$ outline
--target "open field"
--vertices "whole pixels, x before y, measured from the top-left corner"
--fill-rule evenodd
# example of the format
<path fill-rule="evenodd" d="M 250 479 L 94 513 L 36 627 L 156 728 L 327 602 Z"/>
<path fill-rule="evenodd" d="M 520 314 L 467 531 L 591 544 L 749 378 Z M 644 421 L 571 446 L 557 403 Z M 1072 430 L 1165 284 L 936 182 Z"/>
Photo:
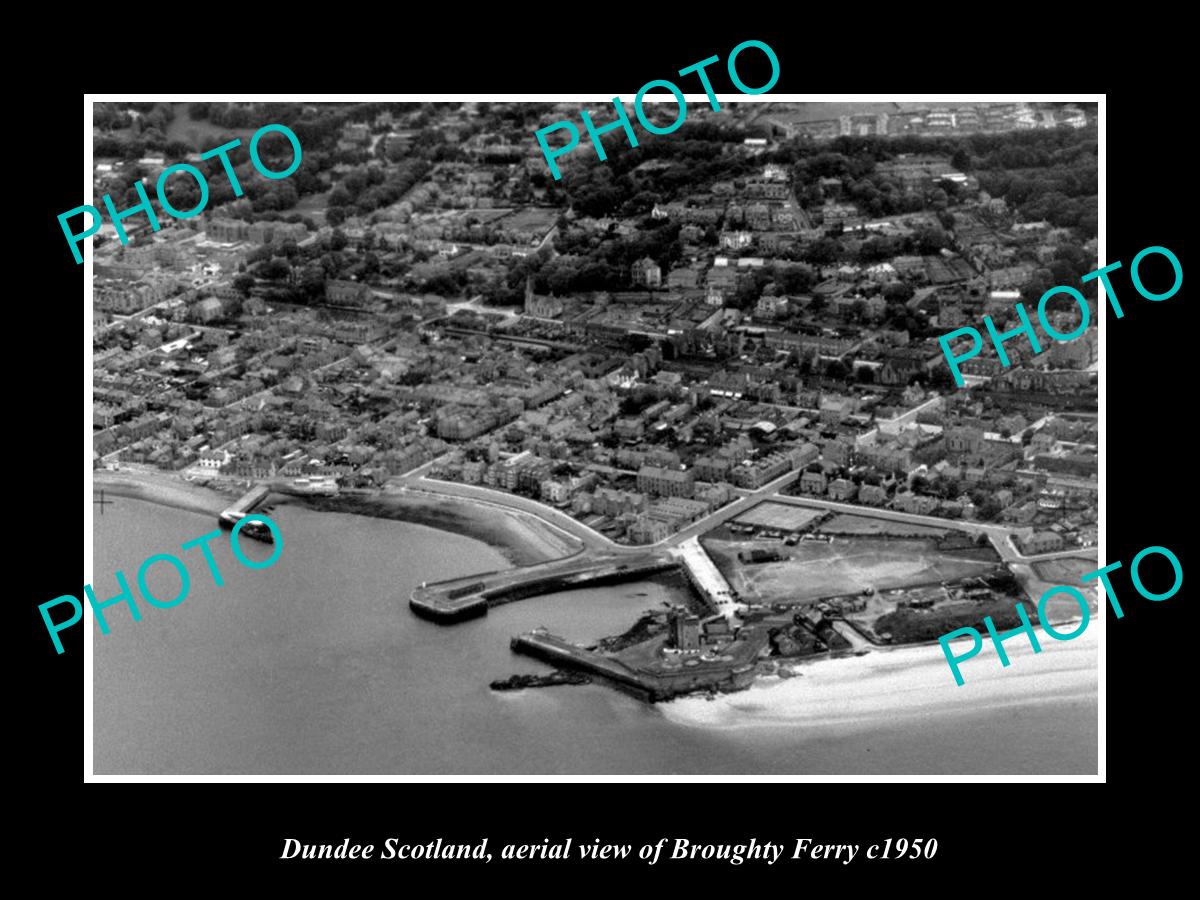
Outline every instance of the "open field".
<path fill-rule="evenodd" d="M 863 515 L 840 514 L 831 518 L 820 526 L 820 533 L 836 535 L 885 535 L 902 537 L 911 536 L 920 536 L 939 537 L 947 533 L 947 529 L 895 521 Z"/>
<path fill-rule="evenodd" d="M 548 231 L 555 222 L 558 214 L 556 210 L 552 209 L 536 207 L 523 207 L 518 209 L 509 216 L 503 218 L 502 225 L 508 228 L 527 228 L 544 231 Z"/>
<path fill-rule="evenodd" d="M 783 531 L 799 530 L 812 521 L 821 517 L 825 511 L 818 509 L 811 509 L 766 501 L 756 505 L 745 513 L 732 520 L 739 524 L 755 525 Z"/>
<path fill-rule="evenodd" d="M 190 118 L 186 104 L 178 104 L 174 118 L 169 124 L 165 133 L 168 141 L 183 141 L 199 152 L 205 151 L 216 145 L 218 137 L 229 134 L 242 139 L 244 146 L 255 132 L 256 128 L 237 128 L 215 125 L 206 120 L 194 120 Z"/>
<path fill-rule="evenodd" d="M 1032 564 L 1032 569 L 1039 578 L 1053 585 L 1064 585 L 1079 586 L 1082 575 L 1097 570 L 1095 559 L 1068 557 L 1037 562 Z"/>
<path fill-rule="evenodd" d="M 954 581 L 988 572 L 996 566 L 1000 558 L 990 547 L 961 551 L 937 551 L 930 540 L 919 540 L 835 539 L 832 543 L 806 542 L 785 550 L 788 558 L 782 561 L 745 567 L 736 560 L 738 551 L 756 546 L 753 542 L 708 540 L 703 543 L 720 570 L 746 602 L 804 602 L 832 596 L 860 592 L 868 588 L 878 591 L 944 581 Z"/>

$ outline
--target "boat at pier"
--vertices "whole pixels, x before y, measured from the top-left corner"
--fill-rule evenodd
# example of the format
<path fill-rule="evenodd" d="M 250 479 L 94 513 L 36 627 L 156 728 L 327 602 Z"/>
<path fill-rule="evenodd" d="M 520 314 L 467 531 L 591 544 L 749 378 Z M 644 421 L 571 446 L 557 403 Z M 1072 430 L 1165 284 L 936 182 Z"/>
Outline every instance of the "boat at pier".
<path fill-rule="evenodd" d="M 253 520 L 243 525 L 239 533 L 260 541 L 273 544 L 274 538 L 268 526 L 259 520 Z M 226 511 L 219 516 L 219 523 L 221 527 L 231 529 L 248 514 L 233 513 Z"/>
<path fill-rule="evenodd" d="M 220 514 L 218 521 L 221 527 L 231 529 L 248 515 L 268 497 L 270 490 L 267 486 L 259 485 L 249 491 L 234 504 Z M 266 543 L 274 543 L 273 535 L 266 524 L 258 520 L 253 520 L 243 525 L 239 533 Z"/>

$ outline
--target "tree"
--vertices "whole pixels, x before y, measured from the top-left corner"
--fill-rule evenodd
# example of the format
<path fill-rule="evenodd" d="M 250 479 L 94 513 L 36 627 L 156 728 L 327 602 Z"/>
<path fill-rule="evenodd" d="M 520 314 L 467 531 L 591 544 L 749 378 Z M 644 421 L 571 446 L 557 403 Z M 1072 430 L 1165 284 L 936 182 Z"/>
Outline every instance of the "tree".
<path fill-rule="evenodd" d="M 828 237 L 823 237 L 810 246 L 805 252 L 805 260 L 815 265 L 826 265 L 834 263 L 841 257 L 841 247 L 838 241 Z"/>
<path fill-rule="evenodd" d="M 925 255 L 935 254 L 941 249 L 948 246 L 950 242 L 947 234 L 939 227 L 930 227 L 922 229 L 915 234 L 913 239 L 915 247 L 918 253 Z"/>
<path fill-rule="evenodd" d="M 813 271 L 810 267 L 802 265 L 794 265 L 782 266 L 776 265 L 775 270 L 775 278 L 783 293 L 791 295 L 805 293 L 812 288 L 815 278 Z"/>
<path fill-rule="evenodd" d="M 259 265 L 257 269 L 259 276 L 265 279 L 276 281 L 285 279 L 291 274 L 291 268 L 285 260 L 277 257 Z"/>
<path fill-rule="evenodd" d="M 256 282 L 256 278 L 244 273 L 236 275 L 231 285 L 243 296 L 248 296 L 250 290 Z"/>
<path fill-rule="evenodd" d="M 345 184 L 350 180 L 348 179 L 342 183 L 335 186 L 330 192 L 327 202 L 330 207 L 338 206 L 338 207 L 350 205 L 353 201 L 353 197 Z"/>
<path fill-rule="evenodd" d="M 885 301 L 889 303 L 906 303 L 914 294 L 914 290 L 911 285 L 904 282 L 894 281 L 885 285 L 882 292 Z"/>
<path fill-rule="evenodd" d="M 940 363 L 934 367 L 930 373 L 930 386 L 945 389 L 956 387 L 956 383 L 949 369 L 948 365 L 941 365 Z"/>
<path fill-rule="evenodd" d="M 827 364 L 824 371 L 825 376 L 832 379 L 837 380 L 845 379 L 849 372 L 848 368 L 842 360 L 838 359 L 834 359 Z"/>

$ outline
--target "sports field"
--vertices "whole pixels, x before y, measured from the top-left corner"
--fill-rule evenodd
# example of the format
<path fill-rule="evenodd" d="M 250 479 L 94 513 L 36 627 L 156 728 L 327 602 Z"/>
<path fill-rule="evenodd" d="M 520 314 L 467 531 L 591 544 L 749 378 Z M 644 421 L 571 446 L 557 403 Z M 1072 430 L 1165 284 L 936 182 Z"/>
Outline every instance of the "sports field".
<path fill-rule="evenodd" d="M 836 535 L 859 535 L 924 536 L 937 537 L 946 534 L 946 529 L 861 515 L 840 514 L 833 517 L 823 524 L 819 529 L 821 533 Z"/>
<path fill-rule="evenodd" d="M 860 592 L 870 587 L 878 591 L 924 584 L 955 581 L 988 572 L 998 563 L 999 557 L 991 547 L 959 551 L 937 551 L 932 540 L 837 538 L 832 543 L 806 542 L 785 550 L 789 558 L 778 562 L 744 566 L 737 561 L 737 551 L 762 545 L 747 541 L 705 540 L 704 545 L 733 588 L 748 602 L 800 602 Z"/>
<path fill-rule="evenodd" d="M 784 531 L 798 530 L 824 514 L 824 510 L 807 508 L 786 504 L 764 502 L 758 504 L 733 520 L 735 523 L 752 525 Z"/>
<path fill-rule="evenodd" d="M 1097 567 L 1093 550 L 1093 558 L 1089 559 L 1085 556 L 1077 557 L 1070 557 L 1041 561 L 1032 564 L 1033 571 L 1043 580 L 1053 585 L 1071 585 L 1076 586 L 1080 584 L 1082 575 L 1095 571 Z"/>

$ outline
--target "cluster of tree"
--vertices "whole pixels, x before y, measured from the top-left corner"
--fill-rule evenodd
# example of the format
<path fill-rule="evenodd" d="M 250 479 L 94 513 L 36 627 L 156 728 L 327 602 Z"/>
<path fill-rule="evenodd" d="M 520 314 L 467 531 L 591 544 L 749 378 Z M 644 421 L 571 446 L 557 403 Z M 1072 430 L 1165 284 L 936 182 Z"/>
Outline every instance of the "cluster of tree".
<path fill-rule="evenodd" d="M 420 291 L 447 297 L 456 297 L 462 294 L 463 290 L 467 283 L 468 277 L 466 271 L 462 269 L 448 269 L 433 275 L 420 283 Z"/>
<path fill-rule="evenodd" d="M 829 266 L 847 262 L 869 265 L 888 260 L 900 255 L 933 255 L 952 245 L 952 240 L 942 225 L 928 225 L 916 229 L 912 234 L 901 236 L 874 235 L 856 245 L 848 245 L 833 237 L 826 236 L 797 248 L 793 255 L 802 261 L 815 266 Z"/>
<path fill-rule="evenodd" d="M 132 126 L 134 119 L 128 108 L 110 103 L 96 103 L 93 107 L 93 127 L 109 131 L 126 128 Z"/>
<path fill-rule="evenodd" d="M 231 128 L 256 128 L 269 122 L 281 122 L 288 116 L 288 110 L 277 104 L 271 104 L 269 110 L 258 104 L 207 102 L 193 102 L 188 105 L 188 114 L 191 119 L 197 121 L 206 120 L 217 126 Z M 294 103 L 287 106 L 294 107 Z"/>
<path fill-rule="evenodd" d="M 546 122 L 555 111 L 555 104 L 547 103 L 490 103 L 484 108 L 481 123 L 481 127 L 484 132 L 507 134 L 514 131 L 519 132 L 521 139 L 528 139 L 531 133 Z"/>
<path fill-rule="evenodd" d="M 756 170 L 761 163 L 743 155 L 729 155 L 725 151 L 730 143 L 741 143 L 747 133 L 738 124 L 689 121 L 671 135 L 660 136 L 638 133 L 638 148 L 629 147 L 622 137 L 606 136 L 605 145 L 607 160 L 602 162 L 595 157 L 593 149 L 583 144 L 559 162 L 565 173 L 563 179 L 556 183 L 555 196 L 560 189 L 574 210 L 585 216 L 636 215 L 647 211 L 657 202 L 669 202 L 703 190 L 716 181 L 740 177 Z M 543 173 L 541 183 L 548 183 Z"/>
<path fill-rule="evenodd" d="M 977 169 L 1037 167 L 1069 162 L 1080 156 L 1095 155 L 1096 135 L 1093 129 L 1060 128 L 959 135 L 842 136 L 823 146 L 808 138 L 799 138 L 782 144 L 771 153 L 774 162 L 790 163 L 821 154 L 838 154 L 844 157 L 858 159 L 860 168 L 868 158 L 878 162 L 890 161 L 903 154 L 940 155 L 950 157 L 951 164 L 962 172 Z M 858 176 L 848 169 L 842 170 L 827 165 L 822 177 Z"/>
<path fill-rule="evenodd" d="M 679 236 L 681 224 L 668 221 L 647 220 L 645 226 L 632 235 L 620 235 L 613 229 L 604 234 L 568 228 L 556 234 L 555 249 L 564 257 L 560 260 L 551 260 L 539 269 L 535 284 L 537 290 L 562 295 L 574 291 L 627 289 L 631 283 L 631 268 L 634 262 L 647 257 L 657 262 L 665 273 L 682 258 L 682 246 Z"/>
<path fill-rule="evenodd" d="M 1009 135 L 1010 143 L 1001 143 L 973 160 L 981 188 L 994 196 L 1002 197 L 1027 220 L 1045 220 L 1056 226 L 1076 228 L 1085 239 L 1097 235 L 1098 213 L 1098 152 L 1094 134 L 1087 130 L 1056 129 Z"/>
<path fill-rule="evenodd" d="M 787 142 L 774 149 L 768 158 L 775 162 L 791 165 L 794 183 L 807 186 L 798 193 L 805 206 L 820 205 L 826 198 L 818 179 L 839 178 L 843 183 L 843 195 L 870 216 L 889 215 L 929 208 L 943 210 L 956 200 L 957 186 L 947 181 L 922 194 L 906 189 L 893 179 L 875 172 L 877 163 L 889 161 L 904 153 L 949 155 L 955 169 L 977 172 L 981 188 L 1014 204 L 1025 218 L 1044 219 L 1058 226 L 1079 228 L 1089 237 L 1095 234 L 1097 167 L 1097 141 L 1093 130 L 1064 128 L 958 136 L 840 137 L 823 146 L 805 137 Z"/>
<path fill-rule="evenodd" d="M 1087 297 L 1093 299 L 1097 296 L 1097 280 L 1082 283 L 1080 279 L 1095 269 L 1097 264 L 1095 257 L 1087 253 L 1082 247 L 1072 243 L 1064 243 L 1056 246 L 1054 258 L 1034 271 L 1030 279 L 1021 289 L 1022 298 L 1028 305 L 1037 303 L 1044 292 L 1055 286 L 1062 285 L 1073 286 Z M 1072 305 L 1067 301 L 1054 305 L 1068 308 Z"/>
<path fill-rule="evenodd" d="M 385 170 L 377 166 L 363 166 L 351 172 L 334 187 L 328 198 L 330 222 L 336 225 L 352 214 L 365 215 L 375 210 L 395 203 L 427 174 L 431 164 L 420 158 L 408 160 L 391 169 Z M 341 211 L 334 213 L 335 208 Z"/>

